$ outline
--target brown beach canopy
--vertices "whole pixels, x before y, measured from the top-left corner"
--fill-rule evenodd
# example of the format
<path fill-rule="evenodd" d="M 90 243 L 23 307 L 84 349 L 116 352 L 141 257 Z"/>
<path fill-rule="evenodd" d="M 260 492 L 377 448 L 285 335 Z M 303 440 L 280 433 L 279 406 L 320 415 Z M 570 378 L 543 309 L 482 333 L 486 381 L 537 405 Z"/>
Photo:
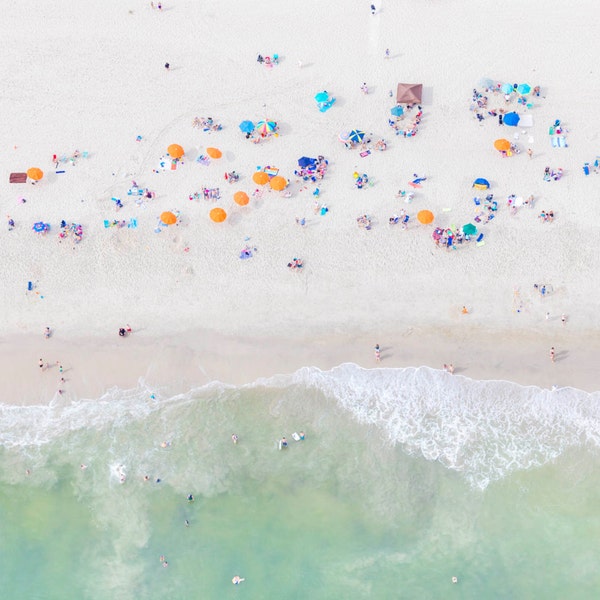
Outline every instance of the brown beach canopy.
<path fill-rule="evenodd" d="M 403 104 L 421 104 L 422 92 L 423 85 L 419 84 L 399 83 L 397 87 L 396 102 Z"/>

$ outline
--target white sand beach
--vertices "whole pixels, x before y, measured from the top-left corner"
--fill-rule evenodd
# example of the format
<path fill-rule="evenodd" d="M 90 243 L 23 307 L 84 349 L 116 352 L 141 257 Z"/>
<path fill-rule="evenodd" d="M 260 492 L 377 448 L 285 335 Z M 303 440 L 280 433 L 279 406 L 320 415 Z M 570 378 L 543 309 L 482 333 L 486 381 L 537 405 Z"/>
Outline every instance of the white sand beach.
<path fill-rule="evenodd" d="M 413 3 L 377 2 L 375 16 L 364 1 L 303 3 L 171 0 L 160 11 L 145 1 L 106 0 L 102 3 L 27 0 L 4 7 L 1 109 L 0 200 L 7 224 L 0 226 L 0 278 L 2 402 L 18 404 L 48 402 L 60 388 L 65 398 L 96 398 L 112 386 L 132 387 L 142 378 L 149 385 L 182 391 L 214 379 L 236 384 L 310 365 L 328 368 L 344 362 L 386 367 L 454 364 L 456 375 L 597 390 L 599 346 L 598 176 L 592 166 L 600 151 L 600 116 L 595 107 L 600 87 L 593 60 L 598 13 L 590 0 L 577 5 L 539 0 L 482 4 L 473 0 Z M 474 87 L 501 106 L 505 97 L 477 87 L 480 79 L 540 86 L 540 97 L 528 95 L 529 109 L 513 93 L 506 109 L 533 116 L 532 128 L 500 126 L 488 112 L 480 123 L 470 109 Z M 397 137 L 387 123 L 395 101 L 388 94 L 400 82 L 423 83 L 422 120 L 414 138 Z M 492 221 L 477 226 L 485 243 L 466 242 L 454 249 L 435 246 L 433 228 L 462 227 L 476 216 L 473 197 L 493 193 L 499 207 Z M 325 177 L 315 185 L 294 175 L 299 157 L 321 155 L 329 162 Z M 290 181 L 286 194 L 265 189 L 259 198 L 251 175 L 269 165 Z M 279 134 L 252 144 L 237 127 L 244 120 L 276 120 Z M 339 142 L 340 132 L 358 128 L 373 140 L 366 157 Z M 35 166 L 45 172 L 40 182 L 10 184 L 9 175 Z M 159 166 L 173 142 L 186 150 L 175 170 Z M 426 177 L 410 204 L 396 196 L 416 175 Z M 492 144 L 503 137 L 518 145 L 520 153 L 504 159 Z M 59 236 L 61 220 L 83 226 L 83 240 Z M 337 100 L 327 112 L 320 113 L 313 96 L 324 89 Z M 549 128 L 559 119 L 567 147 L 552 147 Z M 511 194 L 536 201 L 511 214 L 506 199 Z M 192 126 L 195 117 L 213 119 L 223 130 L 210 132 Z M 203 165 L 195 159 L 212 146 L 224 155 Z M 162 211 L 176 211 L 178 225 L 157 226 Z M 410 217 L 406 230 L 387 221 L 404 209 Z M 212 223 L 208 212 L 218 206 L 228 213 L 225 223 Z M 425 208 L 436 215 L 432 225 L 419 224 L 416 214 Z M 545 167 L 564 170 L 560 181 L 544 181 Z M 220 190 L 221 199 L 192 198 L 204 188 Z M 232 194 L 240 189 L 250 196 L 248 207 L 237 206 Z M 134 181 L 156 197 L 127 195 Z M 357 190 L 352 175 L 368 173 L 370 185 Z M 492 184 L 486 193 L 471 188 L 480 176 Z M 280 57 L 270 68 L 256 61 L 258 55 Z M 35 222 L 51 224 L 45 236 L 31 230 Z M 372 229 L 358 228 L 356 218 L 367 213 Z M 292 272 L 286 265 L 299 257 L 305 266 Z M 329 209 L 326 215 L 314 214 L 315 200 Z M 375 364 L 373 346 L 382 345 L 382 361 Z M 117 331 L 129 323 L 133 333 L 121 339 Z M 229 184 L 223 174 L 236 171 L 240 181 Z M 552 223 L 540 220 L 541 210 L 554 212 Z M 373 148 L 380 137 L 388 142 L 385 152 Z M 65 383 L 60 382 L 57 363 L 63 364 Z M 52 366 L 40 373 L 39 358 Z M 550 347 L 556 347 L 556 363 L 550 362 Z M 117 219 L 127 226 L 104 226 Z M 239 259 L 246 247 L 253 256 Z"/>

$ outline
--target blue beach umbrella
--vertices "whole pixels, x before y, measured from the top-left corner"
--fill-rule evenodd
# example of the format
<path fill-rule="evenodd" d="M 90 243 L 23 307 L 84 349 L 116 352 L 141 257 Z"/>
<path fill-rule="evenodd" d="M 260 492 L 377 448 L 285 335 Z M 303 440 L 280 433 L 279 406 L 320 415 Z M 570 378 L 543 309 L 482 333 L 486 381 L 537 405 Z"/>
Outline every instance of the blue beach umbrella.
<path fill-rule="evenodd" d="M 505 94 L 510 94 L 513 90 L 514 89 L 512 84 L 506 83 L 504 83 L 501 87 L 501 91 Z"/>
<path fill-rule="evenodd" d="M 44 232 L 50 229 L 50 225 L 43 222 L 36 222 L 33 226 L 32 228 L 34 232 L 40 233 Z"/>
<path fill-rule="evenodd" d="M 397 116 L 398 117 L 403 115 L 404 111 L 403 107 L 402 107 L 398 105 L 391 108 L 390 112 L 393 116 Z"/>
<path fill-rule="evenodd" d="M 520 84 L 517 88 L 517 92 L 522 95 L 526 95 L 530 93 L 531 91 L 531 87 L 529 84 L 523 83 L 524 84 Z"/>
<path fill-rule="evenodd" d="M 329 96 L 327 92 L 326 91 L 322 91 L 322 92 L 317 93 L 314 98 L 316 102 L 326 102 L 329 100 Z"/>
<path fill-rule="evenodd" d="M 520 116 L 516 113 L 514 112 L 510 112 L 505 115 L 503 119 L 504 124 L 510 126 L 517 126 L 520 120 Z"/>
<path fill-rule="evenodd" d="M 365 135 L 366 134 L 362 131 L 354 129 L 349 134 L 348 139 L 354 143 L 360 143 L 363 139 Z"/>
<path fill-rule="evenodd" d="M 255 130 L 255 126 L 253 122 L 248 120 L 245 120 L 241 122 L 239 126 L 240 130 L 244 133 L 250 133 Z"/>

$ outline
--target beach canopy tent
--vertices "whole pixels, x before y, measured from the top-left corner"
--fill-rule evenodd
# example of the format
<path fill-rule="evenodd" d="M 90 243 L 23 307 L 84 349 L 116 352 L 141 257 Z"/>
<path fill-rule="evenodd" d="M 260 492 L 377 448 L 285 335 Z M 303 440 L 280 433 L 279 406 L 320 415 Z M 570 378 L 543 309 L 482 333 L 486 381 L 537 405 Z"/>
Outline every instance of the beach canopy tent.
<path fill-rule="evenodd" d="M 425 224 L 429 224 L 433 222 L 434 218 L 434 216 L 432 212 L 428 210 L 422 210 L 417 213 L 417 218 L 420 223 Z"/>
<path fill-rule="evenodd" d="M 222 157 L 222 153 L 219 149 L 212 147 L 208 147 L 210 148 L 207 148 L 206 152 L 210 157 L 214 159 L 218 159 Z"/>
<path fill-rule="evenodd" d="M 477 232 L 477 228 L 474 224 L 470 223 L 466 223 L 468 224 L 463 225 L 462 230 L 463 234 L 471 236 L 476 234 Z"/>
<path fill-rule="evenodd" d="M 249 204 L 249 198 L 247 193 L 243 191 L 236 191 L 233 196 L 235 203 L 241 206 L 245 206 Z"/>
<path fill-rule="evenodd" d="M 259 185 L 265 185 L 269 180 L 269 176 L 266 172 L 262 171 L 258 171 L 253 174 L 252 178 L 255 183 Z"/>
<path fill-rule="evenodd" d="M 521 94 L 522 95 L 526 95 L 530 93 L 531 91 L 531 87 L 528 83 L 523 83 L 517 86 L 517 93 Z"/>
<path fill-rule="evenodd" d="M 172 144 L 168 146 L 167 151 L 169 155 L 173 158 L 178 160 L 178 159 L 182 158 L 184 154 L 184 150 L 183 147 L 177 144 Z"/>
<path fill-rule="evenodd" d="M 483 178 L 477 178 L 473 183 L 473 187 L 477 189 L 485 190 L 489 188 L 490 186 L 489 181 Z"/>
<path fill-rule="evenodd" d="M 174 213 L 169 211 L 164 211 L 166 212 L 161 213 L 160 218 L 161 223 L 165 225 L 172 225 L 176 223 L 177 221 L 177 217 Z"/>
<path fill-rule="evenodd" d="M 42 170 L 36 167 L 32 167 L 27 170 L 27 177 L 35 181 L 38 181 L 42 179 L 44 174 Z"/>
<path fill-rule="evenodd" d="M 505 113 L 503 120 L 504 124 L 510 126 L 517 126 L 520 120 L 520 116 L 515 112 L 511 112 L 506 114 Z"/>
<path fill-rule="evenodd" d="M 15 173 L 10 173 L 9 178 L 9 183 L 26 183 L 27 179 L 27 173 L 25 172 L 13 172 Z"/>
<path fill-rule="evenodd" d="M 213 208 L 210 212 L 209 214 L 210 218 L 213 222 L 219 223 L 225 221 L 227 217 L 227 214 L 225 210 L 221 208 Z"/>
<path fill-rule="evenodd" d="M 239 129 L 244 133 L 251 133 L 255 130 L 255 126 L 253 122 L 249 120 L 243 120 L 239 125 Z"/>
<path fill-rule="evenodd" d="M 317 159 L 304 156 L 298 159 L 298 164 L 300 168 L 314 167 L 316 164 L 316 160 Z"/>
<path fill-rule="evenodd" d="M 499 151 L 503 151 L 505 152 L 509 150 L 510 150 L 511 144 L 509 140 L 503 138 L 499 138 L 501 139 L 497 139 L 494 143 L 494 147 Z"/>
<path fill-rule="evenodd" d="M 283 177 L 279 175 L 272 177 L 269 183 L 270 183 L 271 190 L 272 189 L 276 191 L 280 191 L 284 189 L 287 185 L 287 180 Z"/>
<path fill-rule="evenodd" d="M 396 105 L 390 109 L 390 113 L 394 116 L 398 117 L 403 115 L 404 114 L 404 110 L 402 106 L 398 105 Z"/>
<path fill-rule="evenodd" d="M 397 87 L 396 102 L 400 104 L 421 104 L 422 92 L 423 85 L 419 84 L 399 83 Z"/>

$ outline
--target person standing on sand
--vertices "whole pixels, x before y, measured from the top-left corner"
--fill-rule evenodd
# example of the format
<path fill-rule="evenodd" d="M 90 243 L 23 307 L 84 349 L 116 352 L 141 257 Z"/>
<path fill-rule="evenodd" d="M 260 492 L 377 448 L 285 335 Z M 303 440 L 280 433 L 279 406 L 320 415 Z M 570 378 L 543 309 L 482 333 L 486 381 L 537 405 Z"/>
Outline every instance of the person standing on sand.
<path fill-rule="evenodd" d="M 169 71 L 170 67 L 170 65 L 167 61 L 164 66 L 167 71 Z"/>
<path fill-rule="evenodd" d="M 380 362 L 381 358 L 380 345 L 378 344 L 377 343 L 374 349 L 375 357 L 376 362 Z"/>
<path fill-rule="evenodd" d="M 376 8 L 374 4 L 371 4 L 370 8 L 371 10 L 371 14 L 374 15 L 375 15 L 376 11 Z"/>
<path fill-rule="evenodd" d="M 551 347 L 550 354 L 550 358 L 553 363 L 555 362 L 555 348 L 553 347 Z"/>
<path fill-rule="evenodd" d="M 533 154 L 533 150 L 530 148 L 528 148 L 527 153 L 530 159 L 531 159 Z"/>
<path fill-rule="evenodd" d="M 567 320 L 567 318 L 565 314 L 562 314 L 561 319 L 562 324 L 565 325 Z"/>

